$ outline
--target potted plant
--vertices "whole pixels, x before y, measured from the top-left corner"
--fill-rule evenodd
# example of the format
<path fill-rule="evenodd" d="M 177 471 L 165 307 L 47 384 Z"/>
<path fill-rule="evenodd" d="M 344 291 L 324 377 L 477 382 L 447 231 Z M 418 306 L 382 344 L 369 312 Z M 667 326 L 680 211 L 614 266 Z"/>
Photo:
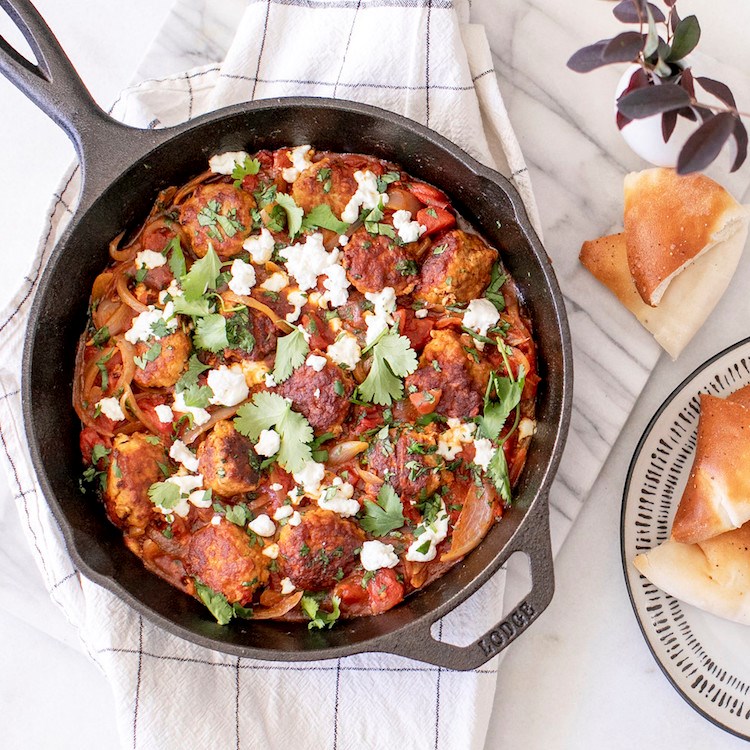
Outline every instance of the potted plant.
<path fill-rule="evenodd" d="M 620 0 L 612 10 L 616 19 L 624 24 L 637 27 L 583 48 L 572 55 L 567 64 L 574 71 L 584 73 L 609 64 L 627 62 L 633 64 L 625 73 L 616 93 L 616 120 L 618 128 L 636 153 L 661 166 L 675 166 L 680 175 L 702 170 L 715 160 L 728 139 L 734 139 L 736 151 L 730 171 L 736 171 L 746 160 L 748 145 L 748 134 L 731 91 L 724 83 L 705 77 L 695 76 L 687 59 L 700 40 L 701 29 L 696 15 L 680 18 L 677 9 L 677 0 L 663 0 L 664 10 L 648 0 Z M 711 102 L 700 101 L 696 93 L 697 87 L 713 97 Z"/>

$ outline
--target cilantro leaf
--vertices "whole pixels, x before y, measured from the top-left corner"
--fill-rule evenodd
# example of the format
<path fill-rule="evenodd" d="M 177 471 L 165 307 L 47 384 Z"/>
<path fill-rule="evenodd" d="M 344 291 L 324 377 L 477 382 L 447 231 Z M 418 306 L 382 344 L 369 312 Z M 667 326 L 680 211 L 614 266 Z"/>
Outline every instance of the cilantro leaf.
<path fill-rule="evenodd" d="M 507 281 L 507 277 L 498 261 L 493 265 L 490 283 L 484 295 L 488 300 L 492 302 L 499 312 L 503 312 L 505 308 L 505 300 L 501 290 L 502 285 Z"/>
<path fill-rule="evenodd" d="M 290 238 L 294 238 L 301 231 L 303 215 L 303 209 L 297 205 L 292 196 L 282 193 L 277 193 L 276 198 L 276 203 L 283 208 L 286 213 L 287 219 L 287 228 Z"/>
<path fill-rule="evenodd" d="M 244 176 L 255 175 L 259 172 L 261 164 L 257 158 L 251 158 L 250 156 L 246 156 L 243 163 L 236 162 L 233 170 L 230 176 L 233 178 L 235 187 L 240 187 Z"/>
<path fill-rule="evenodd" d="M 519 405 L 525 382 L 523 372 L 519 372 L 519 378 L 515 381 L 507 377 L 498 376 L 496 372 L 492 372 L 490 378 L 485 396 L 483 416 L 479 418 L 480 429 L 486 437 L 495 440 L 499 435 L 510 414 Z M 497 401 L 490 400 L 489 395 L 494 386 L 497 396 Z"/>
<path fill-rule="evenodd" d="M 391 183 L 400 180 L 400 172 L 389 172 L 381 177 L 377 177 L 377 189 L 380 194 L 386 192 L 387 186 Z"/>
<path fill-rule="evenodd" d="M 175 392 L 178 393 L 191 387 L 197 385 L 199 375 L 206 370 L 211 369 L 209 365 L 204 365 L 194 353 L 189 359 L 188 370 L 182 374 L 175 386 Z"/>
<path fill-rule="evenodd" d="M 148 494 L 149 498 L 152 502 L 165 510 L 171 510 L 177 505 L 180 499 L 180 489 L 178 485 L 171 482 L 164 481 L 152 484 L 148 489 Z"/>
<path fill-rule="evenodd" d="M 226 320 L 222 315 L 215 313 L 201 318 L 197 320 L 193 341 L 196 347 L 218 353 L 229 346 L 227 337 L 226 324 Z"/>
<path fill-rule="evenodd" d="M 225 625 L 229 623 L 234 614 L 233 607 L 229 603 L 225 595 L 212 589 L 195 578 L 194 580 L 196 592 L 202 601 L 220 625 Z"/>
<path fill-rule="evenodd" d="M 244 404 L 238 409 L 234 424 L 237 431 L 254 441 L 257 440 L 262 430 L 274 428 L 280 435 L 280 447 L 277 458 L 282 467 L 292 473 L 300 471 L 306 463 L 312 460 L 311 443 L 314 436 L 312 428 L 307 420 L 302 414 L 292 411 L 291 403 L 280 395 L 266 391 L 255 393 L 251 402 Z"/>
<path fill-rule="evenodd" d="M 209 301 L 202 297 L 195 300 L 187 300 L 184 295 L 179 295 L 173 301 L 175 313 L 188 315 L 195 318 L 208 316 L 210 313 Z"/>
<path fill-rule="evenodd" d="M 390 485 L 384 484 L 378 493 L 376 502 L 367 501 L 363 504 L 366 514 L 360 523 L 363 529 L 376 536 L 383 536 L 394 530 L 402 527 L 405 523 L 402 504 L 398 495 Z"/>
<path fill-rule="evenodd" d="M 278 383 L 283 382 L 289 378 L 294 370 L 303 363 L 309 351 L 309 345 L 301 328 L 295 327 L 293 331 L 285 336 L 278 338 L 273 374 L 274 380 Z"/>
<path fill-rule="evenodd" d="M 310 620 L 308 624 L 308 629 L 322 629 L 326 627 L 331 628 L 340 616 L 340 597 L 334 595 L 331 598 L 333 609 L 330 613 L 320 609 L 318 601 L 313 597 L 304 595 L 301 599 L 301 607 Z"/>
<path fill-rule="evenodd" d="M 501 444 L 495 451 L 487 467 L 487 474 L 503 500 L 509 503 L 511 500 L 511 491 L 509 473 L 504 451 Z"/>
<path fill-rule="evenodd" d="M 397 240 L 397 236 L 393 227 L 387 224 L 369 221 L 365 221 L 364 225 L 368 233 L 375 235 L 380 235 L 388 237 L 391 239 Z M 400 244 L 400 239 L 396 242 Z"/>
<path fill-rule="evenodd" d="M 277 186 L 272 182 L 266 185 L 262 183 L 258 190 L 254 191 L 253 195 L 259 208 L 261 209 L 275 200 L 277 193 Z"/>
<path fill-rule="evenodd" d="M 221 261 L 210 243 L 206 256 L 193 263 L 189 271 L 181 279 L 181 284 L 186 300 L 191 301 L 198 300 L 207 290 L 216 288 L 216 280 L 220 272 Z"/>
<path fill-rule="evenodd" d="M 242 504 L 238 504 L 238 505 L 226 507 L 225 516 L 226 520 L 240 527 L 244 527 L 247 522 L 250 518 L 247 507 Z"/>
<path fill-rule="evenodd" d="M 390 330 L 376 342 L 372 349 L 373 357 L 370 371 L 366 379 L 359 387 L 359 394 L 364 400 L 386 406 L 403 397 L 403 386 L 401 378 L 412 373 L 417 369 L 418 363 L 416 354 L 411 347 L 409 339 Z"/>
<path fill-rule="evenodd" d="M 169 255 L 168 263 L 173 275 L 175 279 L 179 279 L 186 274 L 186 267 L 184 255 L 180 243 L 179 237 L 175 235 L 162 252 Z"/>
<path fill-rule="evenodd" d="M 336 217 L 328 204 L 323 203 L 314 207 L 307 215 L 302 222 L 302 226 L 307 229 L 318 228 L 325 228 L 340 234 L 344 234 L 349 229 L 349 225 Z"/>
<path fill-rule="evenodd" d="M 188 407 L 205 409 L 210 405 L 210 401 L 214 394 L 212 389 L 208 385 L 200 386 L 194 384 L 184 389 L 183 394 L 184 403 Z"/>
<path fill-rule="evenodd" d="M 250 321 L 248 312 L 246 308 L 242 308 L 231 315 L 226 321 L 227 336 L 230 348 L 236 349 L 240 349 L 247 352 L 252 352 L 255 346 L 256 341 L 252 332 L 252 325 Z"/>
<path fill-rule="evenodd" d="M 161 353 L 162 349 L 162 346 L 159 342 L 155 342 L 142 357 L 136 356 L 133 358 L 135 363 L 140 369 L 145 370 L 148 364 L 149 363 L 155 361 Z"/>
<path fill-rule="evenodd" d="M 106 325 L 96 330 L 92 338 L 92 342 L 97 348 L 101 348 L 110 340 L 110 335 L 108 327 Z"/>

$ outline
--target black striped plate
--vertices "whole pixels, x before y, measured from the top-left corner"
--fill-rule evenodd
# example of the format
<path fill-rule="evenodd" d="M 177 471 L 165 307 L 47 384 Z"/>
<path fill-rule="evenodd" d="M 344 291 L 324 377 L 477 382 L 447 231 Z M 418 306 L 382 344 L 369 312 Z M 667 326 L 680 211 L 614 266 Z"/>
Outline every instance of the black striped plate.
<path fill-rule="evenodd" d="M 696 711 L 723 729 L 745 739 L 750 739 L 750 628 L 718 618 L 669 596 L 654 586 L 633 567 L 632 561 L 636 554 L 657 546 L 668 538 L 673 516 L 680 499 L 692 465 L 699 412 L 699 393 L 709 393 L 722 397 L 750 383 L 750 341 L 750 337 L 719 353 L 698 368 L 666 399 L 649 424 L 637 447 L 629 469 L 624 491 L 621 522 L 621 550 L 626 582 L 635 614 L 646 641 L 656 660 L 674 687 Z"/>

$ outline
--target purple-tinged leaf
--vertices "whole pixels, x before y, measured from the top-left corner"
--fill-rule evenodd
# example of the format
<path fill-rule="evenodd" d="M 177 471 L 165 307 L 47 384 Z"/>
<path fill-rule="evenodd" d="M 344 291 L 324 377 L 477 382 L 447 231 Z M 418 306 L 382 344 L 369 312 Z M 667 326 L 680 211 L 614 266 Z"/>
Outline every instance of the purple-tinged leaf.
<path fill-rule="evenodd" d="M 643 49 L 645 41 L 645 37 L 637 32 L 633 31 L 628 31 L 620 34 L 613 38 L 606 46 L 602 54 L 602 59 L 607 63 L 628 62 L 635 61 Z"/>
<path fill-rule="evenodd" d="M 735 99 L 729 87 L 723 83 L 706 77 L 696 77 L 695 80 L 709 93 L 721 101 L 729 107 L 736 110 L 737 109 Z"/>
<path fill-rule="evenodd" d="M 683 117 L 693 122 L 696 122 L 698 118 L 692 107 L 686 107 L 676 111 L 679 116 Z"/>
<path fill-rule="evenodd" d="M 639 23 L 647 21 L 646 16 L 641 3 L 639 13 L 639 4 L 634 3 L 633 0 L 621 0 L 613 10 L 613 13 L 618 20 L 624 23 Z M 651 3 L 647 3 L 656 22 L 663 22 L 666 20 L 662 11 L 656 6 Z"/>
<path fill-rule="evenodd" d="M 677 0 L 664 0 L 665 4 L 666 5 L 671 8 L 676 4 Z"/>
<path fill-rule="evenodd" d="M 697 104 L 690 105 L 694 111 L 698 114 L 703 122 L 705 122 L 710 119 L 714 116 L 714 112 L 710 109 L 706 107 Z"/>
<path fill-rule="evenodd" d="M 601 40 L 591 45 L 584 47 L 573 54 L 567 62 L 567 66 L 575 72 L 584 73 L 588 72 L 608 64 L 602 57 L 603 52 L 610 40 Z"/>
<path fill-rule="evenodd" d="M 668 61 L 671 62 L 676 62 L 686 57 L 695 48 L 699 41 L 701 33 L 700 25 L 696 16 L 692 15 L 681 20 L 674 32 L 672 40 L 672 52 Z"/>
<path fill-rule="evenodd" d="M 661 125 L 662 135 L 664 142 L 666 144 L 673 133 L 676 126 L 679 111 L 673 110 L 668 112 L 663 113 Z"/>
<path fill-rule="evenodd" d="M 679 84 L 690 96 L 693 100 L 695 98 L 694 79 L 691 68 L 689 67 L 683 70 L 681 75 Z"/>
<path fill-rule="evenodd" d="M 624 116 L 621 112 L 617 111 L 616 114 L 616 124 L 619 130 L 621 130 L 628 124 L 632 121 Z"/>
<path fill-rule="evenodd" d="M 638 89 L 623 95 L 617 101 L 618 110 L 631 119 L 640 119 L 672 110 L 680 109 L 690 104 L 690 96 L 680 87 L 669 84 L 654 85 Z"/>
<path fill-rule="evenodd" d="M 734 131 L 736 118 L 730 113 L 725 112 L 716 115 L 703 123 L 686 141 L 678 156 L 677 167 L 678 174 L 684 175 L 704 169 L 715 160 L 725 143 Z"/>
<path fill-rule="evenodd" d="M 659 37 L 653 16 L 649 8 L 647 6 L 646 10 L 648 22 L 648 32 L 643 52 L 644 56 L 647 58 L 653 54 L 658 49 L 659 41 Z"/>
<path fill-rule="evenodd" d="M 677 8 L 672 7 L 670 11 L 669 16 L 669 26 L 673 34 L 680 21 L 680 17 L 676 9 Z"/>
<path fill-rule="evenodd" d="M 735 159 L 729 172 L 733 172 L 740 168 L 746 159 L 748 151 L 748 134 L 746 129 L 740 118 L 737 116 L 734 128 L 733 135 L 735 139 L 737 149 Z"/>

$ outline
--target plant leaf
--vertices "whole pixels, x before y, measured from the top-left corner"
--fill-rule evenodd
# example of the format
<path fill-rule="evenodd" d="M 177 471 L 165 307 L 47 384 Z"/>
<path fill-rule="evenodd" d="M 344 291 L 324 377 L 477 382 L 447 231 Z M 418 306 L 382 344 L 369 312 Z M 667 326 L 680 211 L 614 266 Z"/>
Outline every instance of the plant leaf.
<path fill-rule="evenodd" d="M 642 9 L 643 3 L 636 3 L 632 0 L 621 0 L 613 10 L 613 13 L 618 20 L 624 23 L 639 23 L 646 20 L 646 16 Z M 656 22 L 663 22 L 666 20 L 662 11 L 656 6 L 649 2 L 648 6 Z M 641 9 L 639 14 L 639 8 Z"/>
<path fill-rule="evenodd" d="M 672 52 L 667 62 L 676 62 L 686 57 L 695 48 L 699 41 L 701 33 L 700 25 L 695 15 L 691 15 L 681 20 L 675 29 L 672 41 Z"/>
<path fill-rule="evenodd" d="M 677 173 L 683 175 L 703 170 L 717 157 L 726 141 L 734 131 L 736 119 L 733 114 L 726 112 L 718 114 L 707 120 L 691 135 L 685 143 L 679 155 L 677 165 Z"/>
<path fill-rule="evenodd" d="M 303 363 L 309 351 L 309 345 L 301 328 L 296 327 L 290 333 L 277 339 L 277 346 L 273 374 L 274 379 L 278 383 L 283 382 L 289 378 L 294 370 Z"/>
<path fill-rule="evenodd" d="M 633 31 L 626 31 L 611 39 L 603 51 L 602 58 L 606 63 L 625 62 L 635 61 L 643 49 L 645 41 L 645 37 L 637 32 Z"/>
<path fill-rule="evenodd" d="M 375 536 L 383 536 L 394 530 L 402 527 L 405 523 L 402 502 L 399 496 L 389 484 L 383 484 L 377 496 L 376 501 L 364 502 L 363 507 L 366 515 L 360 520 L 360 525 Z"/>
<path fill-rule="evenodd" d="M 669 26 L 673 34 L 681 19 L 675 7 L 671 7 L 669 15 Z"/>
<path fill-rule="evenodd" d="M 602 40 L 579 50 L 572 55 L 567 62 L 567 67 L 576 72 L 582 73 L 586 73 L 608 64 L 602 57 L 603 52 L 610 40 Z"/>
<path fill-rule="evenodd" d="M 673 110 L 668 112 L 663 113 L 661 125 L 662 135 L 664 142 L 666 144 L 673 133 L 676 126 L 678 115 L 678 111 Z"/>
<path fill-rule="evenodd" d="M 687 67 L 682 72 L 680 78 L 679 85 L 689 94 L 691 98 L 695 99 L 694 80 L 691 67 Z"/>
<path fill-rule="evenodd" d="M 735 139 L 737 148 L 737 152 L 732 166 L 730 172 L 736 171 L 744 162 L 747 156 L 748 148 L 748 134 L 746 129 L 740 118 L 736 118 L 733 135 Z"/>
<path fill-rule="evenodd" d="M 647 58 L 653 54 L 658 48 L 659 42 L 659 38 L 655 23 L 655 21 L 650 9 L 647 5 L 646 11 L 648 20 L 648 32 L 643 52 L 644 56 Z"/>
<path fill-rule="evenodd" d="M 729 87 L 723 83 L 706 77 L 696 77 L 694 80 L 698 82 L 706 91 L 721 101 L 729 107 L 736 110 L 737 108 L 735 99 Z"/>
<path fill-rule="evenodd" d="M 690 104 L 690 95 L 681 87 L 669 84 L 664 85 L 655 85 L 641 88 L 623 95 L 618 99 L 617 105 L 618 109 L 625 116 L 631 119 L 640 119 L 675 109 L 679 109 Z"/>

